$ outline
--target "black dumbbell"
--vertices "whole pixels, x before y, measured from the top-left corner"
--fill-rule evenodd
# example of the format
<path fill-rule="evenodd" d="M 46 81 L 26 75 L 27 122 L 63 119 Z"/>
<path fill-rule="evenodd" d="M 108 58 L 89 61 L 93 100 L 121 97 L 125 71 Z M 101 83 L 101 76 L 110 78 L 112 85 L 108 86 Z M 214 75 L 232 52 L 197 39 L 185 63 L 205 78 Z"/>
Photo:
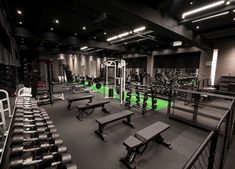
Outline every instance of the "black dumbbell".
<path fill-rule="evenodd" d="M 49 140 L 53 140 L 59 138 L 59 134 L 57 133 L 50 133 L 46 134 L 42 133 L 40 133 L 36 136 L 38 137 L 32 137 L 26 138 L 25 139 L 23 135 L 14 135 L 12 138 L 11 144 L 13 145 L 16 144 L 23 144 L 25 142 L 43 141 Z"/>
<path fill-rule="evenodd" d="M 45 132 L 56 133 L 57 131 L 57 129 L 53 126 L 55 125 L 51 125 L 48 127 L 37 127 L 33 130 L 31 130 L 28 128 L 26 128 L 26 131 L 24 127 L 17 127 L 13 129 L 13 133 L 16 134 L 26 134 L 41 133 L 47 133 Z"/>
<path fill-rule="evenodd" d="M 45 169 L 77 169 L 77 165 L 71 163 L 65 164 L 62 163 L 56 166 L 52 166 L 48 168 Z"/>
<path fill-rule="evenodd" d="M 67 153 L 55 154 L 50 153 L 43 155 L 41 159 L 33 160 L 29 161 L 22 158 L 13 160 L 10 163 L 10 168 L 14 169 L 17 168 L 23 168 L 31 166 L 36 166 L 34 165 L 40 166 L 42 166 L 38 168 L 44 168 L 52 166 L 60 165 L 62 163 L 70 163 L 71 161 L 71 154 Z"/>
<path fill-rule="evenodd" d="M 20 156 L 24 153 L 33 152 L 39 152 L 41 153 L 49 151 L 54 152 L 62 153 L 67 152 L 67 148 L 64 146 L 62 146 L 63 142 L 61 139 L 55 139 L 53 143 L 52 144 L 46 143 L 39 143 L 39 146 L 30 148 L 24 148 L 26 147 L 22 144 L 23 145 L 15 145 L 11 147 L 11 156 Z"/>
<path fill-rule="evenodd" d="M 39 122 L 43 122 L 44 120 L 44 122 L 50 119 L 49 116 L 44 116 L 46 117 L 35 117 L 31 118 L 17 117 L 14 119 L 14 122 L 35 122 L 35 121 Z"/>
<path fill-rule="evenodd" d="M 15 127 L 34 127 L 37 126 L 35 127 L 43 126 L 47 126 L 53 124 L 52 121 L 46 121 L 44 122 L 37 122 L 31 123 L 17 122 L 12 125 Z"/>

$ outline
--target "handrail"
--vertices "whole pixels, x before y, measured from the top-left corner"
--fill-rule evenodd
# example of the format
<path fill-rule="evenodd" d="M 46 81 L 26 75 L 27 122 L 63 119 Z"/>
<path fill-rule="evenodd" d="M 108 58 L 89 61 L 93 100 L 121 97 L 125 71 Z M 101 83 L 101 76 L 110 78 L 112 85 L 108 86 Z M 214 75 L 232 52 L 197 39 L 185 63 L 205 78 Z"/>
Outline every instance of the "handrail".
<path fill-rule="evenodd" d="M 224 114 L 220 120 L 217 124 L 215 129 L 217 130 L 215 131 L 219 131 L 219 129 L 223 121 L 230 112 L 231 111 L 234 104 L 234 98 L 232 102 L 232 103 L 229 108 L 226 112 L 225 114 L 224 112 Z"/>
<path fill-rule="evenodd" d="M 178 91 L 187 93 L 200 94 L 207 95 L 215 97 L 223 98 L 227 99 L 234 100 L 234 97 L 230 96 L 223 95 L 219 94 L 217 94 L 206 92 L 196 91 L 183 89 L 175 88 L 171 89 L 174 91 Z"/>
<path fill-rule="evenodd" d="M 211 140 L 215 133 L 215 131 L 211 131 L 210 133 L 204 141 L 196 151 L 185 165 L 183 168 L 184 169 L 191 169 L 191 168 L 194 164 L 195 162 L 201 154 L 204 149 Z"/>

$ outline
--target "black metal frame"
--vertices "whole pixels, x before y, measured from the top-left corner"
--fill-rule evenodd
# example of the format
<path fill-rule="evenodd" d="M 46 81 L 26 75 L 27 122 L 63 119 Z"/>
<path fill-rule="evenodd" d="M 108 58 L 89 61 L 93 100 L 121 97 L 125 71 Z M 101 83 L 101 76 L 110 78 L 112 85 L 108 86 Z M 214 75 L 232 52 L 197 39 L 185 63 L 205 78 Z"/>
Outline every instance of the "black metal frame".
<path fill-rule="evenodd" d="M 235 118 L 234 120 L 235 106 L 235 99 L 233 99 L 232 103 L 229 108 L 223 116 L 218 123 L 216 128 L 212 131 L 210 133 L 201 145 L 196 151 L 193 155 L 188 161 L 183 168 L 184 169 L 222 169 L 227 155 L 228 150 L 231 144 L 233 132 L 234 132 L 234 124 Z"/>

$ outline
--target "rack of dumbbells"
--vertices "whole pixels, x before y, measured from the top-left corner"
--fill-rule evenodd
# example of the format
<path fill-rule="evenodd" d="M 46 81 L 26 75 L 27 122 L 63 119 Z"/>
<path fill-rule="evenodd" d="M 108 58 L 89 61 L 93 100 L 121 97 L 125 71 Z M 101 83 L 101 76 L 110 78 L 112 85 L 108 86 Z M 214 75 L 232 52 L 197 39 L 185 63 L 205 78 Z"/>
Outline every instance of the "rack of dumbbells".
<path fill-rule="evenodd" d="M 9 169 L 21 168 L 22 169 L 26 168 L 29 169 L 44 169 L 48 168 L 65 169 L 77 169 L 76 165 L 71 163 L 71 155 L 67 152 L 67 148 L 63 144 L 63 142 L 60 138 L 55 127 L 49 117 L 46 111 L 43 109 L 38 108 L 37 101 L 31 98 L 25 97 L 17 99 L 12 119 L 10 123 L 9 132 L 3 149 L 3 153 L 1 159 L 0 168 Z"/>
<path fill-rule="evenodd" d="M 136 108 L 141 110 L 143 115 L 144 114 L 147 112 L 148 112 L 147 105 L 148 105 L 147 102 L 149 95 L 149 90 L 147 86 L 143 85 L 134 85 L 133 87 L 129 87 L 128 90 L 127 95 L 125 99 L 125 106 L 127 106 L 129 108 Z M 135 97 L 135 103 L 133 104 L 131 100 L 132 100 L 132 97 Z"/>

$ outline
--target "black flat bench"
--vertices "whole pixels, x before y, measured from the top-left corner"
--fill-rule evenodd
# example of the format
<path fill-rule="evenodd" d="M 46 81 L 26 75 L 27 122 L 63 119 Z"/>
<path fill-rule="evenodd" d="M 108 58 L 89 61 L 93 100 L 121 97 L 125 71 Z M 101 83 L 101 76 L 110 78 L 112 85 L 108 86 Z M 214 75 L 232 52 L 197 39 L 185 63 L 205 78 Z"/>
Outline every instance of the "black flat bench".
<path fill-rule="evenodd" d="M 77 106 L 78 112 L 79 113 L 76 117 L 80 120 L 84 119 L 86 116 L 87 115 L 91 114 L 96 108 L 101 107 L 101 110 L 105 113 L 110 114 L 108 110 L 105 107 L 105 105 L 110 103 L 110 101 L 102 101 L 100 102 L 96 102 L 88 103 L 84 105 L 80 106 L 80 105 Z"/>
<path fill-rule="evenodd" d="M 71 96 L 67 98 L 68 104 L 67 108 L 70 110 L 71 110 L 71 106 L 73 102 L 84 100 L 89 100 L 88 104 L 89 103 L 93 102 L 92 101 L 93 96 L 94 97 L 93 95 L 81 96 L 76 96 L 78 95 L 74 96 Z"/>
<path fill-rule="evenodd" d="M 158 143 L 162 144 L 170 149 L 172 149 L 171 144 L 165 141 L 161 135 L 159 135 L 171 127 L 167 124 L 159 121 L 135 133 L 135 136 L 131 136 L 126 139 L 123 144 L 126 147 L 127 153 L 126 157 L 120 159 L 120 161 L 124 163 L 129 169 L 133 169 L 137 167 L 131 165 L 138 154 L 141 155 L 143 154 L 147 147 L 150 141 L 155 141 Z"/>
<path fill-rule="evenodd" d="M 134 128 L 134 126 L 131 122 L 131 116 L 135 113 L 129 110 L 124 110 L 126 111 L 123 111 L 109 115 L 106 116 L 98 119 L 96 119 L 97 124 L 98 122 L 99 128 L 99 129 L 94 132 L 104 141 L 108 141 L 107 136 L 103 134 L 104 127 L 108 124 L 122 119 L 127 118 L 127 120 L 123 120 L 123 123 L 133 128 Z"/>

